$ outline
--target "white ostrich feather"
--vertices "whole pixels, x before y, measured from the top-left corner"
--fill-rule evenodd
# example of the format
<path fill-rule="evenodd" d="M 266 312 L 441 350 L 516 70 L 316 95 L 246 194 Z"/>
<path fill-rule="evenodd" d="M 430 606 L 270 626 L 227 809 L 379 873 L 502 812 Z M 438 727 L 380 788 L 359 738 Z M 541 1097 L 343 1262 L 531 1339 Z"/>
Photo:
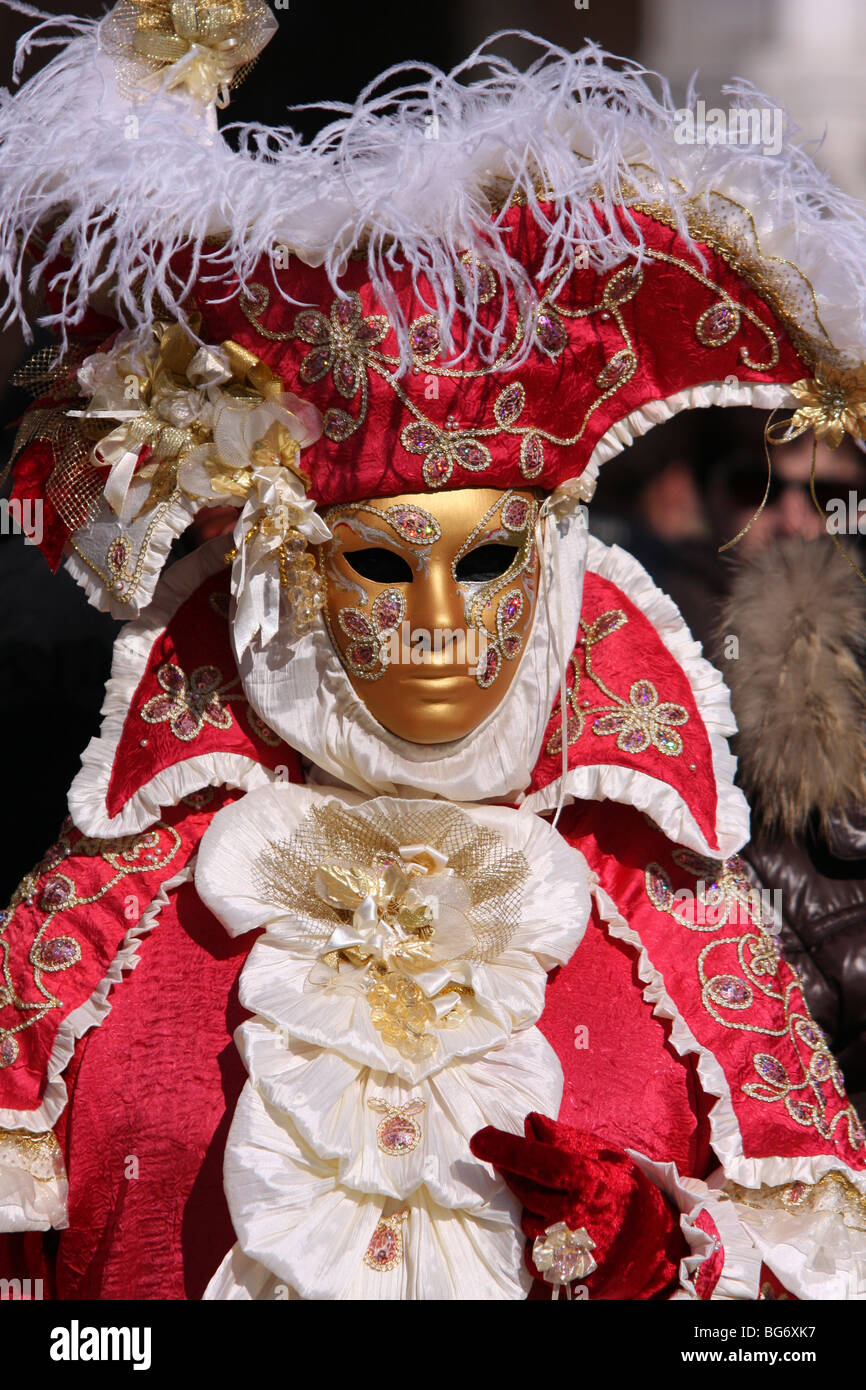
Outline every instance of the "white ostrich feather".
<path fill-rule="evenodd" d="M 159 312 L 181 316 L 189 285 L 172 277 L 169 258 L 184 243 L 195 248 L 194 271 L 232 269 L 245 284 L 259 258 L 283 247 L 309 264 L 323 264 L 335 286 L 351 249 L 364 245 L 371 280 L 385 307 L 403 329 L 388 274 L 399 263 L 429 282 L 429 307 L 447 323 L 463 312 L 491 355 L 499 349 L 505 314 L 496 327 L 480 329 L 471 295 L 464 305 L 455 292 L 454 260 L 465 251 L 482 257 L 521 304 L 531 304 L 537 291 L 510 250 L 490 199 L 521 192 L 548 234 L 544 278 L 586 246 L 591 265 L 605 269 L 640 251 L 640 230 L 599 224 L 590 204 L 664 203 L 687 241 L 689 201 L 720 192 L 750 210 L 760 240 L 765 274 L 791 301 L 791 260 L 812 284 L 815 297 L 793 295 L 804 331 L 815 337 L 815 309 L 830 336 L 827 347 L 861 360 L 866 354 L 866 211 L 821 175 L 786 121 L 781 152 L 768 154 L 760 146 L 678 144 L 674 103 L 665 80 L 633 63 L 616 60 L 591 43 L 573 55 L 524 33 L 532 59 L 524 72 L 495 53 L 498 34 L 450 73 L 411 65 L 393 68 L 348 106 L 327 105 L 334 118 L 309 144 L 290 128 L 235 124 L 236 151 L 215 128 L 212 115 L 176 93 L 126 99 L 116 88 L 113 60 L 99 50 L 100 22 L 66 18 L 69 37 L 59 54 L 14 96 L 4 93 L 0 107 L 0 273 L 7 285 L 1 313 L 25 323 L 25 299 L 42 272 L 27 273 L 20 248 L 30 235 L 59 217 L 48 252 L 71 247 L 71 267 L 54 285 L 64 293 L 61 309 L 41 320 L 64 334 L 80 320 L 88 302 L 108 294 L 126 325 L 146 324 Z M 726 89 L 731 104 L 779 109 L 744 82 Z M 58 41 L 44 22 L 23 42 L 31 46 Z M 550 196 L 542 205 L 536 194 L 542 184 Z M 15 0 L 11 8 L 40 14 Z"/>

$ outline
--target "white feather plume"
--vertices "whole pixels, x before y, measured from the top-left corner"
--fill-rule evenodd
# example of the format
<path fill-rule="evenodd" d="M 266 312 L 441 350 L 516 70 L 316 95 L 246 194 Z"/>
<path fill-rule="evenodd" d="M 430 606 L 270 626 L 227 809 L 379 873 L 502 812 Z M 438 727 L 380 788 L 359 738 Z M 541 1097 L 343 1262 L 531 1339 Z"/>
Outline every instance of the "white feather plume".
<path fill-rule="evenodd" d="M 308 144 L 289 127 L 234 125 L 235 151 L 191 99 L 161 92 L 139 101 L 119 95 L 112 58 L 99 50 L 99 22 L 66 19 L 70 36 L 59 54 L 14 96 L 4 92 L 0 106 L 0 272 L 7 286 L 1 314 L 25 322 L 26 274 L 21 247 L 31 235 L 59 217 L 48 251 L 71 250 L 71 265 L 53 284 L 62 294 L 61 308 L 41 321 L 66 334 L 92 301 L 108 294 L 125 324 L 146 324 L 161 311 L 180 316 L 189 285 L 173 276 L 169 259 L 184 243 L 195 248 L 194 273 L 234 271 L 245 284 L 259 259 L 285 247 L 309 264 L 323 264 L 335 285 L 351 250 L 363 244 L 376 293 L 399 324 L 388 272 L 401 262 L 432 285 L 432 308 L 448 323 L 458 310 L 477 328 L 474 303 L 457 300 L 453 260 L 465 251 L 480 256 L 524 304 L 536 293 L 491 208 L 491 194 L 522 193 L 548 233 L 545 276 L 585 245 L 595 268 L 609 268 L 640 249 L 640 233 L 610 220 L 602 227 L 589 203 L 664 202 L 687 241 L 687 202 L 717 190 L 750 210 L 761 241 L 766 275 L 791 276 L 778 259 L 793 261 L 813 285 L 816 307 L 834 348 L 860 360 L 866 356 L 866 213 L 861 205 L 831 185 L 787 127 L 780 153 L 767 153 L 760 146 L 676 143 L 676 108 L 665 80 L 590 43 L 574 55 L 522 33 L 533 55 L 525 72 L 495 53 L 496 35 L 450 73 L 411 65 L 390 69 L 351 106 L 329 105 L 335 119 Z M 744 82 L 726 89 L 731 104 L 779 109 Z M 485 352 L 496 352 L 504 323 L 486 333 Z M 55 41 L 43 23 L 28 39 L 31 45 Z M 537 201 L 541 184 L 549 191 L 549 201 Z M 39 14 L 17 0 L 13 8 Z"/>

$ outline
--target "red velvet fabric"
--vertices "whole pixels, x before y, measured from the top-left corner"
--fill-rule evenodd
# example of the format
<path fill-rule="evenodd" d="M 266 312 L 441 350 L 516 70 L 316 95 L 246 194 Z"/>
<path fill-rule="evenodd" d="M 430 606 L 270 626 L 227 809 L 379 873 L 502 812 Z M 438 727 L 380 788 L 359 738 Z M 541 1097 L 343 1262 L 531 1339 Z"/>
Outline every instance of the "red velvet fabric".
<path fill-rule="evenodd" d="M 725 1261 L 725 1252 L 717 1226 L 707 1210 L 703 1208 L 697 1216 L 695 1224 L 712 1239 L 714 1247 L 711 1254 L 703 1260 L 695 1276 L 695 1290 L 701 1300 L 710 1300 L 722 1273 Z"/>
<path fill-rule="evenodd" d="M 704 1178 L 716 1165 L 709 1148 L 708 1104 L 699 1085 L 692 1057 L 681 1058 L 669 1043 L 669 1025 L 655 1016 L 643 1000 L 634 951 L 625 944 L 612 940 L 594 911 L 582 942 L 568 963 L 551 975 L 539 1027 L 556 1051 L 564 1072 L 564 1090 L 559 1118 L 570 1126 L 593 1135 L 610 1148 L 637 1150 L 655 1161 L 674 1161 L 681 1173 Z"/>
<path fill-rule="evenodd" d="M 54 506 L 45 493 L 46 482 L 55 464 L 54 451 L 49 443 L 38 441 L 25 448 L 15 463 L 14 474 L 14 484 L 10 495 L 12 500 L 39 502 L 42 507 L 40 549 L 53 572 L 58 569 L 70 531 L 59 516 Z"/>
<path fill-rule="evenodd" d="M 524 1205 L 522 1228 L 528 1239 L 527 1262 L 530 1271 L 539 1277 L 531 1257 L 531 1243 L 552 1224 L 563 1221 L 571 1229 L 585 1228 L 595 1244 L 593 1255 L 599 1268 L 581 1280 L 591 1299 L 645 1300 L 669 1295 L 678 1284 L 678 1264 L 687 1251 L 677 1214 L 660 1191 L 623 1152 L 605 1146 L 594 1136 L 532 1113 L 525 1120 L 525 1140 L 488 1126 L 471 1139 L 471 1152 L 497 1170 Z"/>
<path fill-rule="evenodd" d="M 232 939 L 199 900 L 192 886 L 185 886 L 163 912 L 158 928 L 140 947 L 141 963 L 114 994 L 110 1019 L 79 1044 L 65 1142 L 70 1185 L 70 1229 L 60 1234 L 57 1262 L 57 1293 L 62 1299 L 198 1299 L 234 1238 L 222 1187 L 222 1159 L 228 1128 L 246 1075 L 232 1035 L 245 1016 L 237 998 L 237 978 L 252 942 Z"/>

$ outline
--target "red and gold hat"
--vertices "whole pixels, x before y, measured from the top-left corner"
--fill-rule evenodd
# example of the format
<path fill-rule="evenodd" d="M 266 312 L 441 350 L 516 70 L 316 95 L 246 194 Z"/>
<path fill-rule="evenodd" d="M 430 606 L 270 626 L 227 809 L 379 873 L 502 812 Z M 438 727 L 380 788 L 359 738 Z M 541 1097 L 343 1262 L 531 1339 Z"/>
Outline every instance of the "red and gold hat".
<path fill-rule="evenodd" d="M 860 435 L 866 427 L 866 283 L 864 210 L 829 186 L 795 145 L 690 144 L 665 88 L 656 96 L 651 75 L 589 47 L 572 56 L 546 47 L 524 73 L 482 49 L 452 74 L 365 99 L 306 147 L 290 132 L 243 128 L 232 150 L 214 128 L 233 78 L 225 37 L 237 26 L 239 60 L 271 34 L 266 10 L 240 1 L 196 22 L 128 1 L 103 22 L 80 25 L 81 34 L 0 113 L 0 252 L 10 269 L 9 304 L 22 313 L 24 253 L 36 257 L 30 279 L 46 286 L 45 322 L 61 334 L 66 355 L 35 383 L 42 394 L 19 431 L 15 496 L 44 505 L 43 549 L 55 565 L 62 556 L 96 603 L 130 616 L 148 602 L 172 540 L 204 505 L 237 504 L 235 590 L 265 570 L 293 582 L 293 555 L 328 533 L 319 511 L 335 503 L 440 489 L 527 486 L 591 498 L 599 465 L 677 410 L 716 404 L 801 405 L 795 428 Z M 63 132 L 49 148 L 36 132 L 62 106 Z"/>

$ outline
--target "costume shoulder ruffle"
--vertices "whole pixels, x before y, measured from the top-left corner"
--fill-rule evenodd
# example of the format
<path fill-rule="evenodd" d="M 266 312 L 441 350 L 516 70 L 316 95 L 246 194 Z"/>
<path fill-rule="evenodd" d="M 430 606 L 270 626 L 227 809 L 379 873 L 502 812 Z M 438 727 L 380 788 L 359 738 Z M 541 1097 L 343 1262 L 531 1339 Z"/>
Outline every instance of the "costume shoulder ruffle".
<path fill-rule="evenodd" d="M 169 568 L 145 613 L 124 628 L 115 644 L 112 672 L 104 700 L 102 729 L 82 755 L 82 768 L 70 788 L 69 809 L 75 823 L 94 835 L 124 835 L 145 829 L 159 816 L 161 807 L 174 805 L 182 798 L 219 785 L 248 790 L 272 781 L 302 780 L 298 755 L 259 719 L 243 692 L 231 646 L 229 627 L 229 574 L 223 559 L 225 544 L 217 540 Z"/>
<path fill-rule="evenodd" d="M 647 813 L 673 842 L 716 859 L 738 851 L 749 839 L 749 818 L 746 800 L 733 781 L 736 765 L 726 740 L 736 730 L 727 689 L 719 672 L 704 659 L 673 601 L 657 588 L 641 565 L 627 553 L 591 538 L 584 587 L 580 631 L 568 674 L 566 793 L 574 799 L 619 801 Z M 552 716 L 527 800 L 530 810 L 541 811 L 557 805 L 562 773 L 562 720 L 557 707 Z"/>

